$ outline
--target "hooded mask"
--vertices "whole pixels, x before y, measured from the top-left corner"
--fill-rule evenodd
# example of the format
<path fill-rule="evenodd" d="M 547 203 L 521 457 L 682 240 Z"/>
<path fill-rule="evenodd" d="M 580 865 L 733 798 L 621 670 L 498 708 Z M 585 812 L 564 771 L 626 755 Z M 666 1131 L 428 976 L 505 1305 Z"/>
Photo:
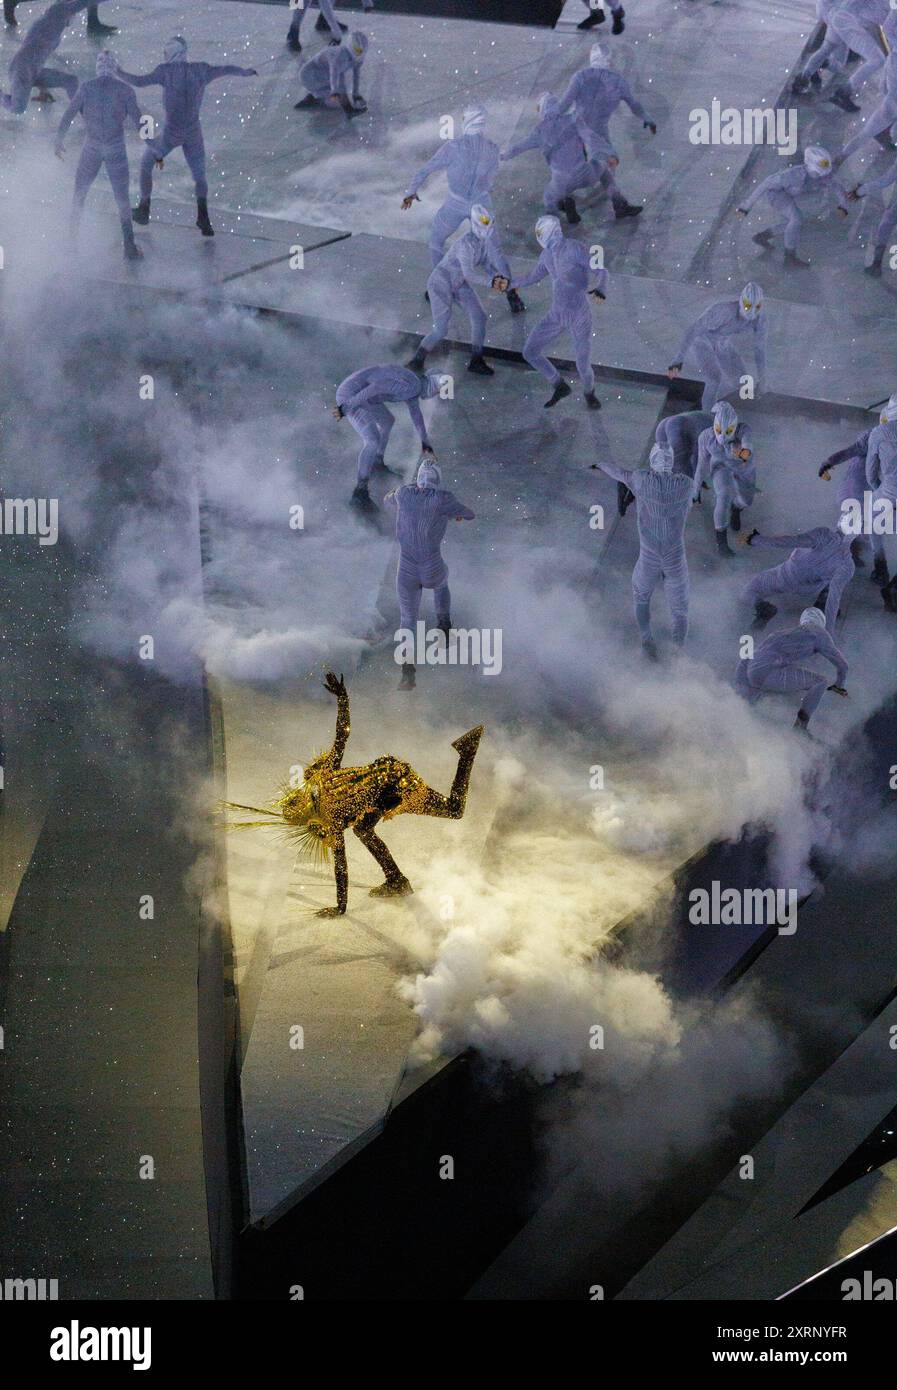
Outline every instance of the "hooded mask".
<path fill-rule="evenodd" d="M 713 408 L 713 429 L 716 440 L 724 444 L 733 444 L 738 422 L 738 416 L 732 405 L 725 401 L 720 401 Z"/>
<path fill-rule="evenodd" d="M 813 626 L 824 629 L 826 628 L 826 619 L 823 611 L 816 607 L 811 607 L 804 610 L 801 614 L 799 622 L 801 627 L 808 626 Z"/>
<path fill-rule="evenodd" d="M 422 386 L 420 396 L 424 399 L 428 399 L 439 394 L 444 374 L 435 372 L 428 372 L 420 376 Z"/>
<path fill-rule="evenodd" d="M 594 69 L 607 69 L 610 65 L 610 57 L 609 50 L 598 42 L 591 47 L 589 59 L 590 67 Z"/>
<path fill-rule="evenodd" d="M 163 58 L 166 63 L 182 61 L 186 61 L 187 47 L 186 40 L 180 36 L 174 36 L 165 43 L 163 50 Z"/>
<path fill-rule="evenodd" d="M 763 295 L 760 286 L 754 282 L 749 282 L 742 291 L 739 303 L 739 313 L 742 318 L 749 321 L 755 320 L 761 311 Z"/>
<path fill-rule="evenodd" d="M 465 109 L 462 115 L 462 134 L 477 134 L 482 132 L 486 123 L 486 109 L 480 105 Z"/>
<path fill-rule="evenodd" d="M 494 219 L 491 213 L 482 205 L 476 204 L 471 207 L 470 214 L 470 224 L 474 233 L 479 239 L 485 240 L 494 229 Z"/>
<path fill-rule="evenodd" d="M 358 30 L 354 32 L 348 33 L 344 36 L 344 44 L 349 50 L 354 62 L 357 62 L 363 59 L 366 53 L 368 47 L 369 41 L 366 35 Z"/>
<path fill-rule="evenodd" d="M 436 463 L 427 458 L 422 458 L 418 468 L 416 480 L 418 489 L 433 488 L 440 488 L 442 483 L 441 471 Z"/>
<path fill-rule="evenodd" d="M 535 233 L 539 246 L 545 249 L 552 243 L 563 236 L 561 225 L 559 219 L 552 215 L 544 215 L 538 219 L 535 225 Z"/>
<path fill-rule="evenodd" d="M 804 165 L 812 177 L 823 177 L 831 172 L 832 166 L 830 153 L 822 146 L 808 146 L 804 153 Z"/>
<path fill-rule="evenodd" d="M 655 443 L 650 452 L 649 461 L 651 469 L 658 473 L 667 474 L 673 472 L 674 456 L 673 449 L 668 446 Z"/>
<path fill-rule="evenodd" d="M 883 425 L 897 420 L 897 393 L 895 393 L 889 399 L 885 406 L 881 410 L 879 423 Z"/>

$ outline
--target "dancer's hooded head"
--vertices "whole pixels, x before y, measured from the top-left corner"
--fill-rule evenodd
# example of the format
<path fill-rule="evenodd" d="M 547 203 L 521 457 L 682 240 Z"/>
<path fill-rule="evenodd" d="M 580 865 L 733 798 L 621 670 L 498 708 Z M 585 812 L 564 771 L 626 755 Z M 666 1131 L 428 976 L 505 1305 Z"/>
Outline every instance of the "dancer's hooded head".
<path fill-rule="evenodd" d="M 674 456 L 672 448 L 666 445 L 655 443 L 650 451 L 649 462 L 651 469 L 658 473 L 667 474 L 673 472 Z"/>
<path fill-rule="evenodd" d="M 831 172 L 832 165 L 830 153 L 822 146 L 808 146 L 804 152 L 804 165 L 812 177 L 823 177 Z"/>
<path fill-rule="evenodd" d="M 360 31 L 355 31 L 344 35 L 344 44 L 349 50 L 354 62 L 360 62 L 364 58 L 368 48 L 369 41 L 367 35 Z"/>
<path fill-rule="evenodd" d="M 610 67 L 610 52 L 604 45 L 597 43 L 591 47 L 589 58 L 590 67 L 596 69 L 605 69 Z"/>
<path fill-rule="evenodd" d="M 539 245 L 544 249 L 564 236 L 559 219 L 552 215 L 548 214 L 540 217 L 535 224 L 535 234 Z"/>
<path fill-rule="evenodd" d="M 494 216 L 484 205 L 476 204 L 471 207 L 470 214 L 470 224 L 473 231 L 478 238 L 485 240 L 494 230 Z"/>
<path fill-rule="evenodd" d="M 417 473 L 416 480 L 418 489 L 435 488 L 440 488 L 442 480 L 441 471 L 436 463 L 426 456 L 420 462 Z"/>
<path fill-rule="evenodd" d="M 187 49 L 187 45 L 186 40 L 181 36 L 177 35 L 170 38 L 165 44 L 163 50 L 163 58 L 166 63 L 171 63 L 181 61 L 186 61 Z"/>
<path fill-rule="evenodd" d="M 814 627 L 826 629 L 826 621 L 824 612 L 820 609 L 816 607 L 811 607 L 806 609 L 801 613 L 799 622 L 801 627 Z"/>
<path fill-rule="evenodd" d="M 763 293 L 759 285 L 755 282 L 749 282 L 742 290 L 739 303 L 739 311 L 742 318 L 751 321 L 758 317 L 762 308 Z"/>
<path fill-rule="evenodd" d="M 721 443 L 731 443 L 734 439 L 738 423 L 738 416 L 731 404 L 725 401 L 720 401 L 713 406 L 713 429 L 716 440 Z"/>
<path fill-rule="evenodd" d="M 487 114 L 486 110 L 481 104 L 466 108 L 462 114 L 462 134 L 480 134 L 485 129 Z"/>
<path fill-rule="evenodd" d="M 422 398 L 427 399 L 439 394 L 442 385 L 444 373 L 428 372 L 421 375 L 420 378 L 422 384 L 420 394 Z"/>

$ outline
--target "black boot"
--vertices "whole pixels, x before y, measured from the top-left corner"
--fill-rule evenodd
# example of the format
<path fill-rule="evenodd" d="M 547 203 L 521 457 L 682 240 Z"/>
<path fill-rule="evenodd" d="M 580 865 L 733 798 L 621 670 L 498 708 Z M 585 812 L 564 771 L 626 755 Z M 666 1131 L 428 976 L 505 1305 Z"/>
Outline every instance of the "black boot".
<path fill-rule="evenodd" d="M 486 361 L 482 353 L 472 355 L 467 366 L 467 370 L 472 373 L 485 376 L 494 374 L 494 370 Z"/>
<path fill-rule="evenodd" d="M 577 210 L 575 200 L 571 195 L 559 201 L 559 209 L 565 213 L 569 225 L 577 225 L 581 223 L 581 218 Z"/>
<path fill-rule="evenodd" d="M 736 533 L 741 531 L 741 521 L 742 513 L 740 508 L 733 506 L 731 507 L 730 522 L 731 529 Z"/>
<path fill-rule="evenodd" d="M 138 205 L 132 211 L 132 218 L 133 222 L 141 225 L 148 225 L 150 218 L 150 199 L 140 201 Z"/>
<path fill-rule="evenodd" d="M 890 612 L 897 613 L 897 577 L 889 581 L 886 585 L 881 588 L 881 594 L 885 608 Z"/>
<path fill-rule="evenodd" d="M 797 268 L 808 268 L 811 264 L 809 260 L 802 258 L 793 250 L 786 249 L 784 253 L 784 263 L 786 267 Z"/>
<path fill-rule="evenodd" d="M 446 642 L 448 643 L 452 625 L 450 615 L 446 614 L 438 614 L 436 624 L 437 630 L 443 632 Z"/>
<path fill-rule="evenodd" d="M 618 35 L 624 32 L 625 26 L 624 22 L 625 14 L 625 10 L 622 8 L 613 13 L 612 34 Z"/>
<path fill-rule="evenodd" d="M 775 605 L 762 599 L 755 602 L 755 610 L 752 625 L 753 630 L 762 630 L 777 613 L 778 609 Z"/>
<path fill-rule="evenodd" d="M 10 26 L 17 26 L 18 22 L 15 16 L 15 10 L 18 0 L 3 0 L 3 10 L 5 23 Z"/>
<path fill-rule="evenodd" d="M 806 710 L 800 709 L 798 713 L 793 727 L 797 730 L 803 731 L 807 731 L 810 717 Z"/>
<path fill-rule="evenodd" d="M 864 268 L 864 273 L 877 278 L 881 276 L 883 259 L 886 247 L 882 244 L 874 247 L 873 258 L 869 265 Z"/>
<path fill-rule="evenodd" d="M 288 33 L 286 42 L 287 46 L 292 52 L 299 53 L 303 50 L 298 34 L 291 29 Z"/>
<path fill-rule="evenodd" d="M 204 198 L 197 198 L 197 214 L 196 225 L 204 237 L 211 237 L 215 235 L 214 230 L 210 222 L 208 213 L 207 200 Z"/>
<path fill-rule="evenodd" d="M 363 509 L 368 510 L 375 508 L 375 504 L 371 498 L 369 492 L 368 483 L 365 481 L 357 484 L 352 495 L 352 502 L 356 505 Z"/>
<path fill-rule="evenodd" d="M 828 596 L 828 586 L 826 586 L 815 598 L 813 606 L 823 612 L 824 612 Z"/>
<path fill-rule="evenodd" d="M 772 231 L 769 228 L 753 235 L 752 240 L 757 244 L 769 250 L 774 244 Z"/>
<path fill-rule="evenodd" d="M 727 527 L 716 529 L 715 533 L 718 551 L 722 555 L 733 557 L 734 553 L 728 543 Z"/>
<path fill-rule="evenodd" d="M 415 689 L 416 685 L 416 669 L 413 663 L 404 662 L 402 665 L 401 679 L 398 688 L 401 691 L 407 691 Z"/>
<path fill-rule="evenodd" d="M 653 639 L 649 637 L 642 640 L 642 653 L 644 657 L 653 662 L 657 662 L 659 658 L 657 648 Z"/>
<path fill-rule="evenodd" d="M 419 348 L 413 356 L 405 365 L 410 369 L 419 372 L 423 369 L 426 358 L 426 352 Z"/>
<path fill-rule="evenodd" d="M 596 410 L 601 409 L 601 403 L 594 390 L 584 393 L 584 398 L 589 409 Z"/>
<path fill-rule="evenodd" d="M 875 557 L 872 569 L 869 577 L 872 582 L 880 585 L 889 583 L 889 575 L 886 561 L 884 557 Z"/>
<path fill-rule="evenodd" d="M 848 89 L 843 88 L 836 91 L 827 99 L 846 112 L 853 114 L 859 112 L 861 108 L 852 98 Z"/>
<path fill-rule="evenodd" d="M 622 194 L 616 194 L 612 200 L 612 204 L 616 220 L 620 220 L 637 217 L 643 209 L 642 205 L 631 205 Z"/>
<path fill-rule="evenodd" d="M 882 149 L 888 152 L 894 152 L 897 148 L 890 135 L 889 129 L 880 132 L 874 137 L 875 141 L 879 144 Z"/>
<path fill-rule="evenodd" d="M 100 21 L 95 7 L 88 8 L 87 28 L 87 32 L 94 36 L 106 36 L 118 32 L 117 26 L 107 24 Z"/>
<path fill-rule="evenodd" d="M 560 380 L 555 387 L 552 396 L 545 404 L 545 408 L 550 408 L 554 406 L 565 397 L 571 394 L 571 388 L 565 381 Z"/>
<path fill-rule="evenodd" d="M 821 89 L 822 83 L 821 73 L 817 71 L 810 77 L 810 85 L 817 91 Z"/>
<path fill-rule="evenodd" d="M 299 110 L 309 109 L 317 106 L 321 104 L 320 100 L 310 92 L 301 100 L 294 104 L 294 109 Z"/>
<path fill-rule="evenodd" d="M 330 32 L 330 26 L 325 16 L 321 12 L 316 21 L 315 28 L 317 32 Z M 342 33 L 347 32 L 347 26 L 339 22 L 339 27 Z"/>
<path fill-rule="evenodd" d="M 587 17 L 577 25 L 577 29 L 581 31 L 587 31 L 600 24 L 605 22 L 606 16 L 603 9 L 593 9 Z"/>
<path fill-rule="evenodd" d="M 625 483 L 617 481 L 617 506 L 618 512 L 621 517 L 625 516 L 627 509 L 635 499 L 631 490 L 627 487 Z"/>
<path fill-rule="evenodd" d="M 514 315 L 525 311 L 525 305 L 516 289 L 507 290 L 506 297 L 511 311 Z"/>
<path fill-rule="evenodd" d="M 796 95 L 802 95 L 809 89 L 810 83 L 810 79 L 799 74 L 792 79 L 792 93 Z"/>
<path fill-rule="evenodd" d="M 143 253 L 136 243 L 131 225 L 122 223 L 122 227 L 124 251 L 124 256 L 126 260 L 135 261 L 143 258 Z"/>
<path fill-rule="evenodd" d="M 857 537 L 851 542 L 850 551 L 855 568 L 860 568 L 865 567 L 866 563 L 865 556 L 865 543 L 862 537 Z"/>

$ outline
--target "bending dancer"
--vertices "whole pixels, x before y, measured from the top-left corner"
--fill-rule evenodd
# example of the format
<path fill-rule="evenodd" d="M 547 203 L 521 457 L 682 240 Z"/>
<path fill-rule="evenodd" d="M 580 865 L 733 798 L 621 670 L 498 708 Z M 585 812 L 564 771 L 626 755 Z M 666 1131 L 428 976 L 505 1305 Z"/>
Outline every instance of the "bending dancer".
<path fill-rule="evenodd" d="M 385 453 L 395 420 L 386 404 L 404 401 L 420 440 L 422 452 L 436 458 L 428 436 L 419 401 L 438 395 L 442 380 L 442 374 L 432 372 L 421 375 L 401 366 L 386 364 L 361 369 L 351 374 L 336 389 L 336 406 L 332 412 L 335 419 L 347 418 L 364 442 L 357 463 L 357 480 L 352 500 L 365 506 L 372 506 L 368 487 L 371 474 L 376 466 L 385 467 Z"/>
<path fill-rule="evenodd" d="M 756 476 L 750 428 L 740 421 L 734 409 L 728 402 L 722 401 L 713 406 L 713 424 L 700 435 L 698 443 L 698 460 L 694 480 L 693 503 L 701 503 L 701 490 L 708 476 L 715 495 L 713 518 L 718 551 L 726 555 L 734 554 L 728 544 L 728 527 L 740 532 L 742 511 L 753 502 L 756 491 Z"/>
<path fill-rule="evenodd" d="M 559 220 L 553 216 L 547 215 L 539 218 L 535 226 L 536 237 L 542 251 L 532 271 L 514 284 L 513 289 L 524 288 L 550 276 L 552 283 L 552 306 L 528 336 L 522 349 L 525 360 L 545 377 L 553 387 L 553 394 L 544 406 L 549 409 L 572 391 L 545 354 L 546 349 L 564 332 L 568 333 L 574 348 L 575 360 L 588 408 L 599 409 L 601 404 L 595 393 L 595 380 L 591 362 L 592 319 L 590 302 L 599 303 L 605 301 L 609 278 L 606 268 L 592 272 L 587 248 L 581 242 L 565 239 Z M 590 287 L 589 280 L 594 272 L 595 284 Z"/>
<path fill-rule="evenodd" d="M 313 858 L 327 860 L 333 855 L 337 899 L 336 906 L 321 909 L 317 916 L 329 918 L 346 913 L 349 881 L 344 834 L 350 828 L 384 871 L 384 883 L 370 890 L 372 898 L 410 895 L 414 890 L 375 831 L 379 822 L 404 814 L 459 819 L 464 815 L 472 769 L 484 728 L 481 724 L 458 738 L 451 746 L 459 753 L 458 768 L 448 797 L 430 788 L 408 763 L 388 754 L 364 766 L 342 768 L 342 759 L 350 732 L 349 699 L 343 679 L 330 672 L 325 677 L 325 688 L 338 699 L 335 741 L 330 750 L 306 766 L 303 785 L 279 797 L 274 811 L 228 803 L 229 809 L 256 811 L 267 820 L 239 823 L 233 827 L 285 824 L 303 852 Z"/>
<path fill-rule="evenodd" d="M 433 589 L 437 625 L 448 641 L 451 625 L 451 598 L 448 583 L 448 569 L 442 555 L 441 546 L 449 520 L 473 520 L 476 514 L 441 485 L 441 470 L 431 458 L 423 458 L 420 464 L 415 484 L 404 486 L 384 496 L 384 505 L 396 511 L 396 537 L 401 548 L 396 582 L 401 628 L 415 634 L 423 588 Z M 403 662 L 400 690 L 409 690 L 415 687 L 416 672 L 414 663 Z"/>
<path fill-rule="evenodd" d="M 753 242 L 767 249 L 771 248 L 774 236 L 783 232 L 786 265 L 807 268 L 811 263 L 798 255 L 798 244 L 803 222 L 802 200 L 809 201 L 813 212 L 822 203 L 834 199 L 840 216 L 849 217 L 848 193 L 834 174 L 830 153 L 821 146 L 810 146 L 805 150 L 803 165 L 795 165 L 769 176 L 759 184 L 736 210 L 738 215 L 746 217 L 759 198 L 765 197 L 773 211 L 782 215 L 777 223 L 752 236 Z"/>
<path fill-rule="evenodd" d="M 368 46 L 367 36 L 359 31 L 345 35 L 339 46 L 328 46 L 302 66 L 300 73 L 301 80 L 308 90 L 306 96 L 296 103 L 294 109 L 303 110 L 321 105 L 340 106 L 348 119 L 366 111 L 368 106 L 360 93 L 361 72 Z"/>
<path fill-rule="evenodd" d="M 640 547 L 632 578 L 634 612 L 645 654 L 656 660 L 657 653 L 651 631 L 650 604 L 653 591 L 662 583 L 669 607 L 674 642 L 681 647 L 687 637 L 690 587 L 684 533 L 691 506 L 692 484 L 687 474 L 674 472 L 673 448 L 655 443 L 651 449 L 648 469 L 623 469 L 607 462 L 597 466 L 635 496 Z"/>
<path fill-rule="evenodd" d="M 735 689 L 753 705 L 765 693 L 806 692 L 795 721 L 795 728 L 805 730 L 826 689 L 846 697 L 844 682 L 848 669 L 848 662 L 827 631 L 825 616 L 818 607 L 803 610 L 797 628 L 768 636 L 759 646 L 753 658 L 742 658 L 735 679 Z M 819 655 L 836 667 L 836 681 L 832 684 L 816 671 L 800 664 L 814 655 Z"/>
<path fill-rule="evenodd" d="M 837 495 L 839 516 L 843 511 L 844 505 L 848 501 L 861 510 L 866 489 L 866 459 L 869 439 L 872 428 L 862 433 L 853 443 L 827 457 L 818 470 L 818 476 L 826 482 L 831 481 L 831 470 L 845 463 L 849 466 L 840 474 Z M 864 536 L 855 536 L 851 543 L 851 554 L 856 568 L 864 566 L 868 543 Z M 888 577 L 886 566 L 882 575 L 880 568 L 873 568 L 870 578 L 881 583 L 887 583 Z"/>
<path fill-rule="evenodd" d="M 766 369 L 768 325 L 760 285 L 750 281 L 744 288 L 739 299 L 718 301 L 710 305 L 687 330 L 681 342 L 677 360 L 667 368 L 667 376 L 672 380 L 679 376 L 688 353 L 692 349 L 705 380 L 701 409 L 707 411 L 720 399 L 734 389 L 745 374 L 745 364 L 730 341 L 734 336 L 750 331 L 753 338 L 757 369 L 756 394 L 762 393 Z"/>
<path fill-rule="evenodd" d="M 481 205 L 494 216 L 491 193 L 500 162 L 500 152 L 497 144 L 484 134 L 487 114 L 483 106 L 472 106 L 462 113 L 462 135 L 443 141 L 436 152 L 415 174 L 407 188 L 401 204 L 402 211 L 410 210 L 414 201 L 419 201 L 419 191 L 434 172 L 445 172 L 448 185 L 448 195 L 436 214 L 431 227 L 429 242 L 432 266 L 436 268 L 444 254 L 446 241 L 465 219 L 469 218 L 473 204 Z M 507 298 L 512 313 L 522 312 L 525 307 L 516 291 L 508 291 Z M 493 249 L 501 254 L 500 241 L 495 231 Z"/>
<path fill-rule="evenodd" d="M 22 114 L 27 108 L 32 87 L 38 87 L 37 101 L 52 101 L 51 89 L 63 88 L 70 100 L 78 88 L 78 79 L 74 74 L 44 66 L 48 57 L 58 48 L 64 33 L 75 15 L 88 4 L 88 0 L 56 0 L 29 28 L 18 50 L 9 64 L 10 92 L 2 96 L 2 106 L 14 114 Z"/>
<path fill-rule="evenodd" d="M 866 484 L 873 493 L 873 504 L 883 500 L 890 504 L 890 517 L 897 515 L 897 393 L 894 393 L 882 410 L 879 425 L 873 428 L 869 436 L 865 465 Z M 872 539 L 874 562 L 872 578 L 883 585 L 881 592 L 884 604 L 889 611 L 897 612 L 897 575 L 889 580 L 883 535 L 873 528 Z"/>
<path fill-rule="evenodd" d="M 544 92 L 536 103 L 539 121 L 530 134 L 517 142 L 501 155 L 502 162 L 510 160 L 531 149 L 540 149 L 548 165 L 550 177 L 543 194 L 543 205 L 548 213 L 564 212 L 570 225 L 581 223 L 573 195 L 577 189 L 600 184 L 608 168 L 608 163 L 585 158 L 582 140 L 574 120 L 569 114 L 561 114 L 558 100 L 552 93 Z"/>
<path fill-rule="evenodd" d="M 471 229 L 455 240 L 428 279 L 427 290 L 433 317 L 433 329 L 421 342 L 417 351 L 406 365 L 417 372 L 423 368 L 426 357 L 446 336 L 454 304 L 458 303 L 467 310 L 473 349 L 467 369 L 476 374 L 491 375 L 495 372 L 483 356 L 487 316 L 474 287 L 478 283 L 505 292 L 509 283 L 510 270 L 504 256 L 494 248 L 494 218 L 484 206 L 473 205 L 470 215 Z"/>
<path fill-rule="evenodd" d="M 153 181 L 153 165 L 163 166 L 164 158 L 174 149 L 181 147 L 194 180 L 197 203 L 196 225 L 205 237 L 214 235 L 208 212 L 205 149 L 200 116 L 200 109 L 206 88 L 211 82 L 227 76 L 257 76 L 256 70 L 233 65 L 215 65 L 187 60 L 187 42 L 182 36 L 174 36 L 164 44 L 163 62 L 146 75 L 131 74 L 118 67 L 117 76 L 134 87 L 161 85 L 163 92 L 164 122 L 161 135 L 147 142 L 140 169 L 140 202 L 133 212 L 133 220 L 142 226 L 149 223 Z"/>
<path fill-rule="evenodd" d="M 622 101 L 652 134 L 656 134 L 657 126 L 635 97 L 627 80 L 611 68 L 609 52 L 599 43 L 590 50 L 590 66 L 575 73 L 559 106 L 561 114 L 575 109 L 576 122 L 590 159 L 608 164 L 600 182 L 611 195 L 614 212 L 617 219 L 637 216 L 642 210 L 641 206 L 630 204 L 618 188 L 610 171 L 620 163 L 614 153 L 609 130 L 609 120 Z"/>
<path fill-rule="evenodd" d="M 142 253 L 135 243 L 129 195 L 129 167 L 124 128 L 127 120 L 139 133 L 140 113 L 133 89 L 115 76 L 116 66 L 111 54 L 100 52 L 96 64 L 96 77 L 81 84 L 60 122 L 56 138 L 55 153 L 62 158 L 65 136 L 76 114 L 82 115 L 87 130 L 76 171 L 71 230 L 76 238 L 87 193 L 104 165 L 118 208 L 126 260 L 141 259 Z"/>
<path fill-rule="evenodd" d="M 769 595 L 792 594 L 805 597 L 815 593 L 817 607 L 824 605 L 826 625 L 832 632 L 839 613 L 841 595 L 856 571 L 851 554 L 851 536 L 847 519 L 842 517 L 835 528 L 817 527 L 803 533 L 765 537 L 754 528 L 744 539 L 744 544 L 751 546 L 756 544 L 763 548 L 791 549 L 791 554 L 783 563 L 761 572 L 750 581 L 744 592 L 744 597 L 755 604 L 754 629 L 763 628 L 779 610 L 767 600 Z"/>

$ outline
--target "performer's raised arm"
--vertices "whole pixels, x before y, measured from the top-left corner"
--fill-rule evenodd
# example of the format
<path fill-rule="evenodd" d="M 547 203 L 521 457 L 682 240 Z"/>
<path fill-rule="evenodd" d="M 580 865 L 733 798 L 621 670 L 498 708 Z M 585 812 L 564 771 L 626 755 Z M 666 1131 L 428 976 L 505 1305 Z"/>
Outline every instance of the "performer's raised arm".
<path fill-rule="evenodd" d="M 325 688 L 331 693 L 337 696 L 338 704 L 335 739 L 329 758 L 332 767 L 337 768 L 341 766 L 342 757 L 350 734 L 350 720 L 349 699 L 342 675 L 338 677 L 332 672 L 328 672 L 325 677 Z"/>

